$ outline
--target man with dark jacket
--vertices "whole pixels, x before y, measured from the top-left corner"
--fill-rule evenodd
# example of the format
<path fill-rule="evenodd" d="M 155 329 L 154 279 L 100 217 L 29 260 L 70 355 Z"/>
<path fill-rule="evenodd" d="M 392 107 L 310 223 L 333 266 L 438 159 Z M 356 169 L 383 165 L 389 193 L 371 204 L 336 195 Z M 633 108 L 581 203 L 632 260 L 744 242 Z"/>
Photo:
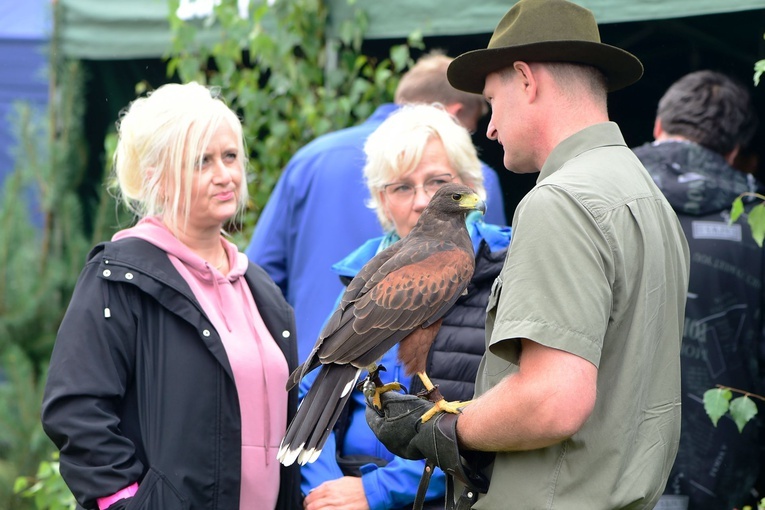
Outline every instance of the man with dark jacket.
<path fill-rule="evenodd" d="M 682 430 L 679 450 L 665 493 L 688 496 L 690 509 L 725 508 L 741 507 L 749 498 L 759 471 L 760 430 L 753 421 L 740 433 L 732 420 L 724 418 L 715 427 L 706 414 L 703 403 L 703 392 L 720 384 L 760 394 L 760 353 L 763 349 L 763 278 L 765 274 L 765 253 L 754 241 L 745 220 L 730 224 L 728 212 L 734 199 L 743 194 L 756 191 L 759 185 L 751 175 L 740 172 L 732 166 L 737 154 L 753 137 L 757 123 L 748 91 L 725 75 L 710 71 L 698 71 L 685 76 L 673 84 L 660 100 L 653 133 L 656 140 L 634 150 L 678 214 L 690 246 L 691 268 L 681 360 L 682 372 Z"/>

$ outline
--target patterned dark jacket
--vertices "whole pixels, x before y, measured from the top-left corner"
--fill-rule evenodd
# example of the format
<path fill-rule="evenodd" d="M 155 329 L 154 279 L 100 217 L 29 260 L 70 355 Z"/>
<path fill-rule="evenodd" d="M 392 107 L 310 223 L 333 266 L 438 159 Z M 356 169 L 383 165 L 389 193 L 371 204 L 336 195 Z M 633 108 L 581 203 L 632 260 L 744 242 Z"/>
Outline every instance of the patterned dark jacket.
<path fill-rule="evenodd" d="M 729 509 L 740 507 L 757 479 L 760 460 L 760 426 L 754 420 L 740 433 L 731 419 L 723 417 L 715 428 L 705 412 L 702 399 L 705 391 L 720 384 L 760 394 L 762 390 L 763 328 L 763 283 L 765 275 L 765 251 L 755 243 L 745 217 L 729 226 L 729 213 L 733 200 L 742 193 L 757 190 L 758 185 L 753 178 L 730 167 L 722 156 L 694 143 L 673 141 L 644 145 L 634 150 L 678 214 L 690 246 L 691 268 L 681 360 L 682 372 L 682 431 L 679 451 L 665 493 L 687 495 L 690 499 L 689 509 Z"/>

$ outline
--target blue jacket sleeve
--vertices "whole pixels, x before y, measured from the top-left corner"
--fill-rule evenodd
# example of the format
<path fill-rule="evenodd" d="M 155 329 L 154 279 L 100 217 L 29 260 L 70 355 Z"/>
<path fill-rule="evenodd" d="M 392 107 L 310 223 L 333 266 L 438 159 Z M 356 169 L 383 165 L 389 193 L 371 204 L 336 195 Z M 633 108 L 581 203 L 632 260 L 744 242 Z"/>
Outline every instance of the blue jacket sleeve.
<path fill-rule="evenodd" d="M 327 481 L 336 479 L 344 476 L 339 466 L 336 461 L 336 443 L 334 433 L 331 433 L 317 460 L 301 467 L 301 491 L 305 496 L 313 489 Z M 299 386 L 299 398 L 301 402 L 314 382 L 318 374 L 319 369 L 316 369 L 305 376 Z"/>
<path fill-rule="evenodd" d="M 287 261 L 291 258 L 289 238 L 291 227 L 291 213 L 293 209 L 288 180 L 288 169 L 279 177 L 279 179 L 269 199 L 258 220 L 249 244 L 244 251 L 250 261 L 262 267 L 280 288 L 285 297 L 288 292 L 288 268 Z"/>
<path fill-rule="evenodd" d="M 495 170 L 483 163 L 481 163 L 484 180 L 484 185 L 487 195 L 487 210 L 484 219 L 486 223 L 494 224 L 503 226 L 508 225 L 505 213 L 503 196 L 501 187 L 499 182 L 499 178 Z"/>
<path fill-rule="evenodd" d="M 373 464 L 362 467 L 362 481 L 366 497 L 371 510 L 382 510 L 410 506 L 414 501 L 419 483 L 424 471 L 425 460 L 409 460 L 396 457 L 384 467 L 378 467 Z M 445 493 L 445 475 L 440 469 L 436 468 L 430 481 L 426 495 L 427 500 L 443 498 Z"/>
<path fill-rule="evenodd" d="M 327 440 L 323 449 L 317 460 L 301 467 L 301 491 L 304 496 L 317 487 L 326 481 L 338 479 L 344 476 L 339 466 L 336 461 L 336 443 L 334 433 L 331 433 Z"/>

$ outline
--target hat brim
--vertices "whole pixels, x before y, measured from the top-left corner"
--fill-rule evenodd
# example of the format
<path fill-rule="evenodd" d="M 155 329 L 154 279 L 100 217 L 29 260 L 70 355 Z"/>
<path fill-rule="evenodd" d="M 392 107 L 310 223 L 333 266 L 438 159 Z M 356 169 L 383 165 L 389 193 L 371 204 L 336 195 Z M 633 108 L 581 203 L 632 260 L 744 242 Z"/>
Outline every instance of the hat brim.
<path fill-rule="evenodd" d="M 643 73 L 643 66 L 639 59 L 627 51 L 606 44 L 577 40 L 572 41 L 551 41 L 507 47 L 474 50 L 463 54 L 454 59 L 447 70 L 448 80 L 454 88 L 482 95 L 486 76 L 491 73 L 512 66 L 514 61 L 537 62 L 568 62 L 594 66 L 607 76 L 609 92 L 616 91 L 634 83 L 640 79 Z"/>

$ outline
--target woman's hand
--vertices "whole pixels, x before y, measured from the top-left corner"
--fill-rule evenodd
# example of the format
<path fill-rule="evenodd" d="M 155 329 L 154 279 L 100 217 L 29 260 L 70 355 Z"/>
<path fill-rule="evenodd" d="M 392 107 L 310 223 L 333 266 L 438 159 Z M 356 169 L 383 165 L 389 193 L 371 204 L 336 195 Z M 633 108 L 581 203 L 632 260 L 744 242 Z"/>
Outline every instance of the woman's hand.
<path fill-rule="evenodd" d="M 307 495 L 304 501 L 304 510 L 312 510 L 330 509 L 337 510 L 369 510 L 368 502 L 365 495 L 361 478 L 346 476 L 341 478 L 325 482 L 314 489 Z"/>

